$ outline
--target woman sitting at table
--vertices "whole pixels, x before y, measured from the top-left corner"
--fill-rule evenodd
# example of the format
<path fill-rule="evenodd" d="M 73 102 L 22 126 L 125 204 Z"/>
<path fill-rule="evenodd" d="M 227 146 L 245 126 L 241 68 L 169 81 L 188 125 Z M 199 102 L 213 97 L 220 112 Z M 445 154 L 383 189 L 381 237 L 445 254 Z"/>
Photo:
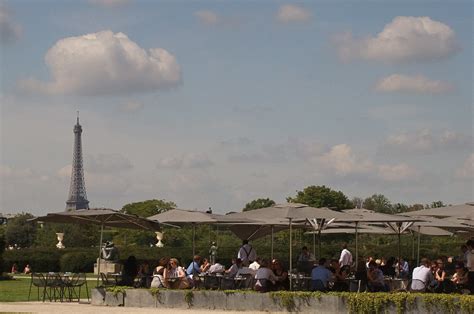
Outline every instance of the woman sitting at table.
<path fill-rule="evenodd" d="M 451 282 L 456 286 L 456 290 L 461 292 L 462 290 L 467 288 L 468 282 L 468 273 L 465 267 L 463 262 L 457 262 L 455 268 L 455 273 L 451 279 Z"/>
<path fill-rule="evenodd" d="M 434 277 L 436 281 L 436 284 L 434 290 L 435 292 L 440 293 L 444 291 L 445 285 L 445 280 L 447 275 L 445 270 L 444 269 L 444 264 L 442 260 L 438 259 L 436 263 L 437 263 L 437 268 L 435 272 Z"/>
<path fill-rule="evenodd" d="M 135 256 L 131 255 L 124 264 L 122 274 L 122 279 L 119 285 L 126 286 L 133 286 L 134 281 L 138 273 L 138 268 L 137 261 Z"/>
<path fill-rule="evenodd" d="M 211 265 L 209 262 L 210 261 L 206 258 L 203 258 L 202 263 L 200 267 L 200 272 L 202 273 L 206 273 L 209 269 Z"/>
<path fill-rule="evenodd" d="M 335 291 L 349 291 L 349 286 L 347 281 L 346 280 L 349 275 L 350 271 L 350 268 L 347 264 L 346 266 L 340 267 L 337 268 L 334 274 L 334 284 L 332 290 Z"/>
<path fill-rule="evenodd" d="M 164 271 L 169 262 L 169 258 L 164 257 L 159 260 L 158 266 L 154 269 L 153 274 L 153 279 L 150 286 L 152 288 L 161 288 L 165 287 L 164 282 L 164 276 L 163 278 Z"/>
<path fill-rule="evenodd" d="M 275 290 L 289 290 L 289 282 L 288 273 L 284 268 L 280 260 L 274 259 L 272 262 L 272 270 L 275 275 L 277 279 L 275 283 Z"/>
<path fill-rule="evenodd" d="M 384 292 L 389 290 L 384 281 L 384 276 L 382 272 L 378 267 L 378 266 L 375 261 L 371 261 L 369 264 L 369 268 L 367 271 L 368 285 L 369 291 L 374 292 Z"/>
<path fill-rule="evenodd" d="M 184 289 L 189 287 L 189 283 L 186 277 L 186 273 L 182 267 L 178 265 L 180 264 L 176 258 L 171 258 L 169 262 L 169 268 L 164 269 L 164 275 L 163 273 L 165 287 L 169 288 L 178 289 Z"/>

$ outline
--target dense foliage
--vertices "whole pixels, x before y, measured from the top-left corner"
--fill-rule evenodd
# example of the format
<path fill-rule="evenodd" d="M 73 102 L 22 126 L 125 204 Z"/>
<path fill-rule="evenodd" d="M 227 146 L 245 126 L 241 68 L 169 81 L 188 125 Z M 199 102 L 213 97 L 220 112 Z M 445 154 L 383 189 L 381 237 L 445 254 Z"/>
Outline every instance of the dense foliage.
<path fill-rule="evenodd" d="M 247 211 L 256 209 L 269 207 L 274 205 L 276 204 L 275 201 L 272 200 L 268 198 L 264 199 L 265 198 L 258 198 L 260 199 L 256 199 L 246 204 L 242 211 Z"/>
<path fill-rule="evenodd" d="M 321 207 L 327 207 L 333 209 L 340 210 L 353 208 L 354 206 L 352 203 L 343 192 L 339 191 L 332 190 L 332 189 L 323 185 L 321 186 L 310 186 L 306 187 L 303 191 L 297 191 L 296 197 L 287 197 L 288 202 L 305 204 L 316 208 Z"/>
<path fill-rule="evenodd" d="M 7 245 L 15 245 L 19 247 L 28 247 L 32 245 L 34 241 L 36 233 L 36 227 L 32 223 L 27 221 L 27 220 L 35 217 L 31 214 L 27 213 L 20 213 L 9 219 L 5 229 L 5 241 Z"/>

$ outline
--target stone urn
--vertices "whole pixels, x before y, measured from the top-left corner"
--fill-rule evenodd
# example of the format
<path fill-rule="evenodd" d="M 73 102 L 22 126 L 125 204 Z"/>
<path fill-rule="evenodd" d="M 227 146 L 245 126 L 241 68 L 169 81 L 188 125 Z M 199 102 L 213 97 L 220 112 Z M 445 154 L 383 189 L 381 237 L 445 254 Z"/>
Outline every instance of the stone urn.
<path fill-rule="evenodd" d="M 56 245 L 57 248 L 60 249 L 64 249 L 65 247 L 63 243 L 62 242 L 64 238 L 64 233 L 56 233 L 58 242 Z"/>
<path fill-rule="evenodd" d="M 163 233 L 158 231 L 154 232 L 156 233 L 156 237 L 158 241 L 156 244 L 156 247 L 160 247 L 160 248 L 164 246 L 163 242 L 162 241 L 163 237 Z"/>

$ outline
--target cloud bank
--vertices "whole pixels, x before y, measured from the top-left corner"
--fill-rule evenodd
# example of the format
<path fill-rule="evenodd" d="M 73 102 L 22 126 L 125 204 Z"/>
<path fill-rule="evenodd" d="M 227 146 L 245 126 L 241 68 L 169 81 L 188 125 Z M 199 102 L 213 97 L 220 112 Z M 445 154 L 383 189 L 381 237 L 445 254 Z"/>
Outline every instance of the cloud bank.
<path fill-rule="evenodd" d="M 289 23 L 298 23 L 307 22 L 311 19 L 312 15 L 310 11 L 300 6 L 287 4 L 280 6 L 275 18 L 278 22 L 286 24 Z"/>
<path fill-rule="evenodd" d="M 15 23 L 11 17 L 11 13 L 6 6 L 2 3 L 0 3 L 0 42 L 4 44 L 13 42 L 19 38 L 21 34 L 21 28 L 19 24 Z"/>
<path fill-rule="evenodd" d="M 421 75 L 415 76 L 411 76 L 399 74 L 393 74 L 381 79 L 377 82 L 375 86 L 375 90 L 381 92 L 405 92 L 425 94 L 436 94 L 448 92 L 453 90 L 453 86 L 449 83 L 437 80 L 432 80 L 425 77 Z"/>
<path fill-rule="evenodd" d="M 334 40 L 339 55 L 342 60 L 347 61 L 358 59 L 394 63 L 400 63 L 422 61 L 431 61 L 446 58 L 456 53 L 460 47 L 454 31 L 447 25 L 441 22 L 433 20 L 429 17 L 398 16 L 393 19 L 391 23 L 387 24 L 382 31 L 375 36 L 370 36 L 363 38 L 354 38 L 351 33 L 348 33 L 337 36 Z"/>
<path fill-rule="evenodd" d="M 139 46 L 122 33 L 116 33 L 108 30 L 76 37 L 70 37 L 59 40 L 53 47 L 49 49 L 45 57 L 45 61 L 53 79 L 49 82 L 45 82 L 35 79 L 29 79 L 20 82 L 20 87 L 29 91 L 50 94 L 102 95 L 121 94 L 128 94 L 140 92 L 151 92 L 161 89 L 177 86 L 181 81 L 181 70 L 174 55 L 161 48 L 152 48 L 147 51 Z"/>

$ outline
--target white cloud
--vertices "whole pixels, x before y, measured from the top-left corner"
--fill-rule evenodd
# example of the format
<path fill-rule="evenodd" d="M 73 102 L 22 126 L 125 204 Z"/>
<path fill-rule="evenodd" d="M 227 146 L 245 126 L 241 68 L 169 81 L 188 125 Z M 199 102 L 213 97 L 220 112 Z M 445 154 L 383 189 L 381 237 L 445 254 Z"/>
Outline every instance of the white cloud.
<path fill-rule="evenodd" d="M 276 20 L 281 23 L 304 22 L 308 22 L 312 16 L 311 12 L 307 9 L 300 6 L 287 4 L 280 6 L 278 11 L 276 15 Z"/>
<path fill-rule="evenodd" d="M 473 137 L 449 130 L 444 131 L 440 134 L 429 129 L 424 129 L 414 132 L 407 132 L 389 136 L 385 141 L 381 148 L 381 152 L 394 153 L 414 153 L 429 154 L 436 151 L 461 150 L 472 149 L 473 145 Z"/>
<path fill-rule="evenodd" d="M 7 43 L 12 42 L 18 39 L 21 34 L 21 29 L 20 25 L 14 22 L 11 17 L 11 12 L 7 8 L 3 2 L 0 3 L 0 43 Z"/>
<path fill-rule="evenodd" d="M 120 106 L 120 110 L 123 112 L 130 113 L 137 112 L 143 109 L 144 108 L 144 104 L 140 102 L 132 101 L 125 103 Z"/>
<path fill-rule="evenodd" d="M 200 153 L 188 153 L 190 154 L 185 154 L 179 157 L 168 157 L 160 159 L 157 164 L 157 168 L 168 168 L 172 169 L 189 168 L 206 168 L 214 165 L 214 163 L 206 154 Z"/>
<path fill-rule="evenodd" d="M 434 94 L 448 92 L 452 90 L 453 86 L 447 82 L 436 80 L 432 80 L 421 75 L 414 76 L 410 76 L 399 74 L 393 74 L 379 80 L 375 85 L 375 89 L 380 92 L 402 92 L 425 93 L 429 93 Z"/>
<path fill-rule="evenodd" d="M 96 5 L 109 8 L 122 6 L 127 4 L 131 2 L 130 0 L 89 0 L 90 3 Z"/>
<path fill-rule="evenodd" d="M 132 169 L 133 166 L 130 160 L 120 154 L 100 154 L 96 155 L 87 155 L 85 159 L 84 165 L 85 169 L 89 172 L 96 173 L 116 173 Z"/>
<path fill-rule="evenodd" d="M 400 181 L 409 180 L 419 177 L 419 172 L 415 168 L 410 166 L 405 163 L 394 165 L 382 165 L 378 166 L 378 174 L 383 180 L 388 181 Z"/>
<path fill-rule="evenodd" d="M 462 166 L 457 169 L 455 174 L 457 178 L 466 179 L 474 179 L 474 153 L 472 153 L 465 161 Z"/>
<path fill-rule="evenodd" d="M 335 38 L 335 42 L 339 55 L 343 60 L 347 61 L 355 59 L 360 59 L 387 62 L 402 62 L 427 61 L 445 58 L 451 56 L 459 50 L 459 45 L 456 39 L 455 32 L 447 25 L 441 22 L 433 20 L 429 17 L 398 16 L 393 19 L 391 23 L 387 24 L 382 31 L 374 37 L 369 37 L 358 39 L 353 37 L 350 33 L 342 34 Z"/>
<path fill-rule="evenodd" d="M 346 144 L 339 144 L 331 147 L 330 151 L 323 155 L 320 159 L 323 165 L 327 168 L 334 170 L 337 175 L 342 175 L 342 176 L 355 173 L 366 173 L 372 169 L 372 163 L 368 160 L 360 159 L 355 156 L 350 146 Z"/>
<path fill-rule="evenodd" d="M 208 10 L 201 10 L 194 12 L 194 16 L 197 18 L 200 23 L 207 25 L 215 25 L 219 23 L 220 22 L 220 18 L 215 12 Z"/>
<path fill-rule="evenodd" d="M 45 57 L 46 64 L 51 72 L 52 81 L 45 82 L 34 79 L 25 80 L 20 82 L 20 86 L 30 91 L 52 94 L 105 95 L 114 94 L 127 94 L 139 92 L 155 91 L 159 89 L 177 86 L 181 81 L 181 69 L 174 56 L 164 49 L 160 48 L 152 48 L 147 51 L 139 46 L 122 33 L 114 33 L 108 30 L 81 36 L 65 38 L 58 41 L 53 47 L 49 49 Z"/>

